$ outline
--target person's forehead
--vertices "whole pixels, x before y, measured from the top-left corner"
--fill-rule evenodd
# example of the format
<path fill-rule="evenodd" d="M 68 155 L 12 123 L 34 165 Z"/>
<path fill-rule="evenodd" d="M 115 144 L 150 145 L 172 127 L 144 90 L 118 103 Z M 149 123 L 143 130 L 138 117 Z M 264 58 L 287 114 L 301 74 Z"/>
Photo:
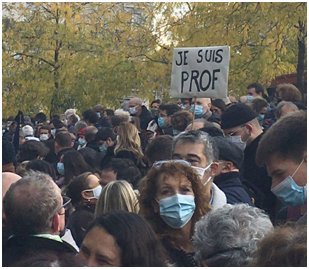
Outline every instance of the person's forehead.
<path fill-rule="evenodd" d="M 157 108 L 161 105 L 158 103 L 154 103 L 150 106 L 153 108 Z"/>
<path fill-rule="evenodd" d="M 278 153 L 274 153 L 267 158 L 266 162 L 265 162 L 268 173 L 270 174 L 276 170 L 282 170 L 284 171 L 289 169 L 297 164 L 297 161 L 294 160 L 286 157 L 287 156 L 282 156 Z"/>
<path fill-rule="evenodd" d="M 95 253 L 97 255 L 101 255 L 107 258 L 111 261 L 115 260 L 118 256 L 120 253 L 120 249 L 116 242 L 115 238 L 110 234 L 103 228 L 99 227 L 95 227 L 89 231 L 85 238 L 83 243 L 90 251 Z"/>
<path fill-rule="evenodd" d="M 204 153 L 204 144 L 202 143 L 184 142 L 179 142 L 175 144 L 174 153 L 175 155 L 175 153 L 183 155 L 201 155 L 205 156 Z"/>
<path fill-rule="evenodd" d="M 165 110 L 159 109 L 159 113 L 162 115 L 166 115 L 165 116 L 167 115 L 167 111 Z"/>
<path fill-rule="evenodd" d="M 88 175 L 87 179 L 89 187 L 91 185 L 97 185 L 99 183 L 99 179 L 96 175 L 92 174 L 91 174 L 89 175 Z"/>
<path fill-rule="evenodd" d="M 253 93 L 257 92 L 255 91 L 257 90 L 253 87 L 254 88 L 250 88 L 246 91 Z"/>
<path fill-rule="evenodd" d="M 137 98 L 133 98 L 129 100 L 128 104 L 131 105 L 136 105 L 140 104 L 140 102 Z"/>
<path fill-rule="evenodd" d="M 200 104 L 204 106 L 209 105 L 207 104 L 211 103 L 211 99 L 209 98 L 197 98 L 196 101 L 197 104 Z"/>
<path fill-rule="evenodd" d="M 158 182 L 158 186 L 159 188 L 167 185 L 174 185 L 185 184 L 190 186 L 192 185 L 190 180 L 185 176 L 182 174 L 176 172 L 174 175 L 170 174 L 162 173 L 159 177 Z"/>
<path fill-rule="evenodd" d="M 49 131 L 49 130 L 44 128 L 40 128 L 39 131 L 39 132 L 43 133 L 41 132 L 48 133 Z"/>

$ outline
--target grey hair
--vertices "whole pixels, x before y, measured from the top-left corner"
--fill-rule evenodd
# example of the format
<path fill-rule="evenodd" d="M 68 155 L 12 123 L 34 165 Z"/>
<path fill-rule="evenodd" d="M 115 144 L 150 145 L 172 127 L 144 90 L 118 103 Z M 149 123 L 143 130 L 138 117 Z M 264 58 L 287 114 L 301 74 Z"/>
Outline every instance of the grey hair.
<path fill-rule="evenodd" d="M 176 144 L 183 144 L 187 143 L 200 144 L 204 144 L 204 154 L 206 157 L 208 161 L 208 163 L 210 163 L 218 159 L 218 150 L 213 141 L 212 137 L 210 137 L 207 133 L 200 130 L 192 130 L 188 131 L 182 132 L 180 134 L 175 137 L 174 138 L 173 143 L 173 147 L 172 151 L 174 152 Z"/>
<path fill-rule="evenodd" d="M 61 206 L 61 194 L 60 190 L 49 175 L 41 172 L 30 170 L 20 180 L 13 184 L 11 186 L 5 196 L 4 195 L 3 206 L 8 223 L 11 227 L 13 234 L 18 235 L 23 235 L 36 234 L 50 232 L 51 228 L 52 228 L 51 223 L 52 218 Z"/>
<path fill-rule="evenodd" d="M 252 259 L 252 253 L 256 250 L 258 242 L 267 234 L 273 230 L 273 226 L 268 216 L 261 209 L 244 204 L 238 204 L 234 205 L 226 204 L 223 207 L 210 212 L 195 224 L 195 232 L 193 238 L 193 244 L 196 250 L 195 257 L 197 261 L 201 263 L 203 261 L 209 266 L 246 266 Z"/>
<path fill-rule="evenodd" d="M 142 105 L 143 103 L 142 99 L 139 97 L 131 97 L 133 98 L 129 99 L 133 101 L 134 100 L 138 105 Z"/>
<path fill-rule="evenodd" d="M 281 103 L 280 101 L 276 107 L 275 111 L 275 115 L 276 119 L 279 119 L 282 115 L 282 110 L 284 106 L 287 106 L 292 109 L 296 109 L 294 110 L 297 111 L 299 110 L 297 106 L 292 102 L 288 101 L 281 101 Z"/>

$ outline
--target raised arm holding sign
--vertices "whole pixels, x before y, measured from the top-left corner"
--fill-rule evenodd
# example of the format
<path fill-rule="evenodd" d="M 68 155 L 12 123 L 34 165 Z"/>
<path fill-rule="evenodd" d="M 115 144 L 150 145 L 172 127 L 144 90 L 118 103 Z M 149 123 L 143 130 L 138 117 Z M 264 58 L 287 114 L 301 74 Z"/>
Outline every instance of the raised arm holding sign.
<path fill-rule="evenodd" d="M 171 96 L 180 98 L 187 97 L 198 97 L 221 98 L 227 98 L 228 76 L 230 53 L 228 46 L 218 46 L 216 47 L 179 48 L 174 48 L 171 83 Z"/>

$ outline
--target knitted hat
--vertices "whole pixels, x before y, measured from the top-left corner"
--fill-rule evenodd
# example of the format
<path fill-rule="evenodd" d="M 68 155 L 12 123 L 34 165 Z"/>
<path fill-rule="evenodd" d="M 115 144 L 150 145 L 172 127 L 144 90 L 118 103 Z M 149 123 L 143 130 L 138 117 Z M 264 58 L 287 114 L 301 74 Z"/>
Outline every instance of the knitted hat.
<path fill-rule="evenodd" d="M 228 107 L 223 113 L 221 117 L 221 127 L 224 131 L 224 129 L 229 129 L 246 123 L 257 117 L 257 115 L 250 107 L 245 104 L 241 103 L 237 103 Z"/>
<path fill-rule="evenodd" d="M 228 161 L 232 162 L 239 170 L 241 166 L 243 161 L 244 155 L 243 151 L 235 144 L 224 137 L 213 137 L 213 139 L 218 149 L 219 153 L 219 160 Z"/>
<path fill-rule="evenodd" d="M 33 136 L 34 132 L 33 128 L 29 125 L 24 125 L 26 126 L 22 127 L 22 132 L 24 137 L 29 136 Z"/>

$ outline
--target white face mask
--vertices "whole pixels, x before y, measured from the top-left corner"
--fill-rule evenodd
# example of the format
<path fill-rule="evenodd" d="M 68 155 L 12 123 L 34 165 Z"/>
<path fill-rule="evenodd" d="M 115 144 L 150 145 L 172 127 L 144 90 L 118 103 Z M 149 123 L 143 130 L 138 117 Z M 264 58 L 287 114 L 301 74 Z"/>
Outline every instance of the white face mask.
<path fill-rule="evenodd" d="M 212 162 L 205 168 L 198 167 L 194 166 L 191 166 L 199 175 L 202 180 L 205 173 L 211 166 Z M 208 183 L 211 178 L 212 177 L 209 177 L 204 184 L 205 186 Z"/>
<path fill-rule="evenodd" d="M 55 137 L 56 133 L 56 129 L 52 129 L 51 132 L 52 136 Z"/>
<path fill-rule="evenodd" d="M 211 163 L 205 168 L 193 166 L 191 166 L 199 175 L 201 178 L 203 177 L 205 172 L 209 169 L 212 163 Z"/>
<path fill-rule="evenodd" d="M 40 141 L 44 141 L 48 140 L 49 137 L 48 134 L 41 134 L 40 137 Z"/>
<path fill-rule="evenodd" d="M 98 186 L 92 189 L 91 190 L 93 194 L 93 198 L 98 199 L 99 199 L 102 189 L 102 187 L 103 186 L 99 185 Z"/>

